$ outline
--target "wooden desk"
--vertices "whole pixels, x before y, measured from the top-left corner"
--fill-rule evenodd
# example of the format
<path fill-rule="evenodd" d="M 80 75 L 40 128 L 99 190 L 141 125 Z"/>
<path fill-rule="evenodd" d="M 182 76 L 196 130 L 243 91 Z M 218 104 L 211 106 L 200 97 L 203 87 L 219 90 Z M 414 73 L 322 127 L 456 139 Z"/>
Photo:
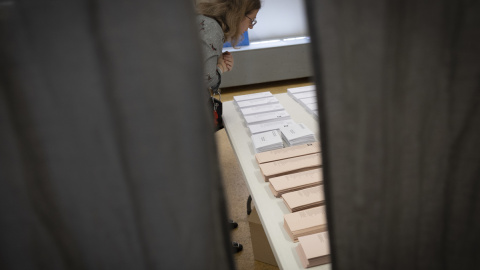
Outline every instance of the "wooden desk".
<path fill-rule="evenodd" d="M 233 101 L 223 102 L 223 118 L 226 132 L 242 169 L 246 183 L 268 239 L 278 265 L 280 269 L 290 270 L 297 269 L 304 269 L 299 259 L 295 247 L 299 244 L 292 241 L 283 226 L 283 218 L 289 211 L 281 198 L 275 198 L 269 188 L 269 183 L 264 181 L 257 163 L 254 156 L 255 154 L 249 131 L 244 122 L 241 114 L 235 106 Z M 314 132 L 317 140 L 320 140 L 319 133 L 318 121 L 299 104 L 286 93 L 275 95 L 295 122 L 304 124 Z M 308 269 L 324 270 L 331 269 L 330 264 L 314 267 Z"/>

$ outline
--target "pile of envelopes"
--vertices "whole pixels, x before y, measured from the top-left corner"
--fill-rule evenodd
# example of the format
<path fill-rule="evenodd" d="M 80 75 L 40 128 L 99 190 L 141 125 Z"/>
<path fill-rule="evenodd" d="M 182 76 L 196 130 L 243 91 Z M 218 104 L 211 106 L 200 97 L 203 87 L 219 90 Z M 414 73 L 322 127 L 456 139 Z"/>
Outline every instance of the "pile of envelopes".
<path fill-rule="evenodd" d="M 298 254 L 301 262 L 304 267 L 307 268 L 320 265 L 330 263 L 330 250 L 329 243 L 328 232 L 322 232 L 318 233 L 304 236 L 298 238 L 299 244 L 296 248 Z"/>
<path fill-rule="evenodd" d="M 304 267 L 310 267 L 330 262 L 328 244 L 327 223 L 324 203 L 323 180 L 321 166 L 321 151 L 319 142 L 314 142 L 255 154 L 255 158 L 265 181 L 269 182 L 269 187 L 275 197 L 282 198 L 287 208 L 291 213 L 284 215 L 284 228 L 287 233 L 294 242 L 300 241 L 296 249 L 301 262 Z"/>

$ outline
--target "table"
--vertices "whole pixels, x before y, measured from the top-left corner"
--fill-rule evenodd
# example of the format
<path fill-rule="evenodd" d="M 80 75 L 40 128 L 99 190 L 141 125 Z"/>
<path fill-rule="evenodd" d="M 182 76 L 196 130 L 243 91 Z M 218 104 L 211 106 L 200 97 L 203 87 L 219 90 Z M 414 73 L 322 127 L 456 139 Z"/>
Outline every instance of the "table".
<path fill-rule="evenodd" d="M 267 237 L 278 265 L 280 269 L 290 270 L 297 269 L 304 269 L 299 259 L 295 247 L 299 244 L 293 242 L 283 227 L 283 219 L 285 214 L 290 213 L 288 209 L 281 198 L 274 197 L 269 187 L 269 183 L 265 182 L 254 156 L 255 154 L 249 131 L 243 120 L 241 113 L 237 109 L 233 101 L 223 102 L 223 118 L 225 129 L 233 149 L 238 159 L 249 191 L 252 198 Z M 317 140 L 320 140 L 319 133 L 318 120 L 304 108 L 289 96 L 287 93 L 274 95 L 284 107 L 291 117 L 296 123 L 303 123 L 314 132 Z M 324 270 L 331 269 L 331 264 L 326 264 L 308 269 Z"/>

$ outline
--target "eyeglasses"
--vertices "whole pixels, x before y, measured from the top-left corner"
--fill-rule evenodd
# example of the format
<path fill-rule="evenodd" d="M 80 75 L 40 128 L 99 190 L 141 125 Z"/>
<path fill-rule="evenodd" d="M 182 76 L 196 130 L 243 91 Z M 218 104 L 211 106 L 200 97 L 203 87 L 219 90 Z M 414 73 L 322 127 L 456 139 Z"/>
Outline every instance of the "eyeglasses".
<path fill-rule="evenodd" d="M 246 15 L 244 16 L 246 17 L 251 21 L 251 25 L 252 27 L 256 25 L 257 21 L 256 19 L 252 19 Z"/>

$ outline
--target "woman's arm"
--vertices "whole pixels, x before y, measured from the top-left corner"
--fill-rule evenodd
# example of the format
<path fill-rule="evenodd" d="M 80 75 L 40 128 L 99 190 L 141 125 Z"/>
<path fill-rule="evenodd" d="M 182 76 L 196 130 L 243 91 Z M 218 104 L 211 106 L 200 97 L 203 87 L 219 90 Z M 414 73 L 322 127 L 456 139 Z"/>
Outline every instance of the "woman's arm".
<path fill-rule="evenodd" d="M 221 28 L 218 23 L 208 18 L 200 20 L 200 32 L 202 52 L 204 57 L 204 79 L 205 83 L 208 88 L 219 88 L 221 81 L 221 73 L 228 71 L 228 67 L 225 62 L 222 56 L 223 41 L 224 39 L 223 32 Z"/>

